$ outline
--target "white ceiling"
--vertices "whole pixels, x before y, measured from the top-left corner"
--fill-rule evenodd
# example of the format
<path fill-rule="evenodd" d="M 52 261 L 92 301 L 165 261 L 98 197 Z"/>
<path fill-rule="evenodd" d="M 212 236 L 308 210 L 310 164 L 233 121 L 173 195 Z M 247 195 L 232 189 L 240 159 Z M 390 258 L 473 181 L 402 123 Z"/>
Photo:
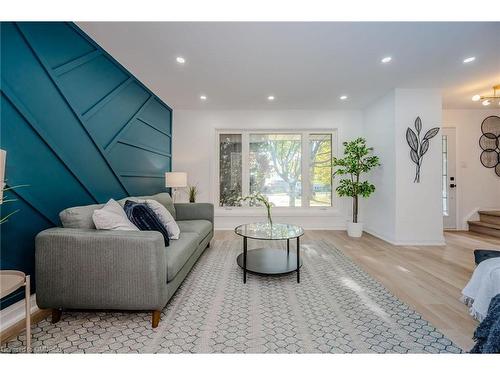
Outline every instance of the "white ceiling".
<path fill-rule="evenodd" d="M 442 88 L 444 108 L 471 108 L 484 109 L 483 105 L 471 101 L 472 94 L 490 94 L 493 84 L 500 84 L 500 22 L 494 23 L 375 23 L 357 22 L 329 23 L 203 23 L 141 22 L 78 22 L 79 26 L 154 92 L 175 109 L 360 109 L 393 88 Z M 393 57 L 392 63 L 385 65 L 380 63 L 381 58 L 389 55 Z M 477 60 L 470 64 L 463 64 L 462 59 L 474 55 Z M 175 56 L 183 56 L 187 62 L 182 66 L 176 63 Z M 267 102 L 268 94 L 277 97 L 274 102 Z M 204 103 L 198 98 L 203 93 L 209 99 Z M 344 102 L 338 99 L 343 93 L 350 98 Z M 500 108 L 497 102 L 492 107 Z"/>

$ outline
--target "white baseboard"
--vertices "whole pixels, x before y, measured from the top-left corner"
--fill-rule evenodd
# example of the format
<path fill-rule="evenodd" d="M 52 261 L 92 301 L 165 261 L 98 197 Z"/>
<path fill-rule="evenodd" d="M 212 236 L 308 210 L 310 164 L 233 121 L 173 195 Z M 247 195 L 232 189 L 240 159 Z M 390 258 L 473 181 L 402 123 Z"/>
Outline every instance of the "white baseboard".
<path fill-rule="evenodd" d="M 378 232 L 366 227 L 362 229 L 364 230 L 363 231 L 380 239 L 391 244 L 395 245 L 395 241 L 393 239 L 379 233 Z"/>
<path fill-rule="evenodd" d="M 325 211 L 317 210 L 318 215 L 312 215 L 310 211 L 308 214 L 302 213 L 300 214 L 294 211 L 295 215 L 280 213 L 282 214 L 273 214 L 273 221 L 278 222 L 283 222 L 298 225 L 307 230 L 346 230 L 346 217 L 335 215 L 331 212 L 326 210 Z M 232 230 L 240 224 L 249 223 L 265 219 L 259 210 L 260 216 L 252 216 L 240 215 L 239 212 L 224 212 L 224 215 L 215 215 L 215 230 Z"/>
<path fill-rule="evenodd" d="M 25 299 L 23 299 L 1 310 L 0 311 L 0 332 L 2 332 L 19 322 L 24 321 L 25 317 Z M 32 294 L 30 299 L 31 301 L 31 314 L 33 314 L 40 310 L 36 303 L 36 295 Z"/>
<path fill-rule="evenodd" d="M 430 241 L 426 242 L 414 241 L 416 242 L 410 241 L 398 241 L 394 243 L 392 243 L 396 246 L 404 246 L 408 247 L 415 246 L 445 246 L 447 242 L 443 241 Z"/>
<path fill-rule="evenodd" d="M 445 246 L 446 244 L 444 238 L 440 241 L 398 241 L 394 239 L 388 237 L 370 229 L 365 228 L 363 231 L 374 236 L 384 241 L 396 246 Z"/>

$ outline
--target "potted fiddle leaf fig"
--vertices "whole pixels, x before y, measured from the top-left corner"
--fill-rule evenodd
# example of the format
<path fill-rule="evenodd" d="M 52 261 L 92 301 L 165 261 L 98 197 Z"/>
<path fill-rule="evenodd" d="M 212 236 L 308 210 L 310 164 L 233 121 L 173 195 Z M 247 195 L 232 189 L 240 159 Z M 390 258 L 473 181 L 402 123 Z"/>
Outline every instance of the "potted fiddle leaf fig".
<path fill-rule="evenodd" d="M 337 176 L 347 176 L 344 178 L 340 179 L 336 191 L 340 197 L 352 197 L 352 221 L 347 222 L 347 232 L 350 237 L 361 237 L 363 230 L 363 224 L 358 221 L 359 196 L 366 198 L 370 196 L 375 190 L 375 186 L 366 180 L 362 180 L 362 175 L 367 173 L 374 168 L 380 165 L 379 157 L 373 154 L 373 147 L 367 147 L 365 138 L 358 138 L 349 142 L 343 142 L 344 150 L 344 156 L 341 158 L 332 158 L 332 166 L 337 168 L 333 174 L 333 179 Z"/>

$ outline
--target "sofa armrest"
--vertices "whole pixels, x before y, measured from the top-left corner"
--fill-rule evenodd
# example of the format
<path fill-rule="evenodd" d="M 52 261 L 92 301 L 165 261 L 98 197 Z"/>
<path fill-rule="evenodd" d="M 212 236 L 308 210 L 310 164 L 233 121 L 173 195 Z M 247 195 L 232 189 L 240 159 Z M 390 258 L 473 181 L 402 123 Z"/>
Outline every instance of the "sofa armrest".
<path fill-rule="evenodd" d="M 166 251 L 163 238 L 159 232 L 147 231 L 110 231 L 87 229 L 53 228 L 41 232 L 36 236 L 35 243 L 36 250 L 35 255 L 37 290 L 37 304 L 42 308 L 124 309 L 137 310 L 161 309 L 166 304 Z"/>
<path fill-rule="evenodd" d="M 177 220 L 198 220 L 202 219 L 210 221 L 213 226 L 214 220 L 214 208 L 213 204 L 209 203 L 175 203 L 175 205 Z"/>

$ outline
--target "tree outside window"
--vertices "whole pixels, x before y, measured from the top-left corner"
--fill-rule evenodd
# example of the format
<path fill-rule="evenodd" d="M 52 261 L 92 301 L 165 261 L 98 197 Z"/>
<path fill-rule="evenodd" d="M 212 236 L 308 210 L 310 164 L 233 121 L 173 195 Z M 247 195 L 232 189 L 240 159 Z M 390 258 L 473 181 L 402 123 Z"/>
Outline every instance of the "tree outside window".
<path fill-rule="evenodd" d="M 331 176 L 332 142 L 332 133 L 253 133 L 249 132 L 245 138 L 241 134 L 219 134 L 219 168 L 219 186 L 220 206 L 238 206 L 242 204 L 237 199 L 244 194 L 262 193 L 276 207 L 288 207 L 319 206 L 328 207 L 332 205 L 332 180 Z M 242 144 L 244 138 L 248 143 L 248 165 L 242 165 Z M 242 180 L 244 170 L 248 175 L 248 186 L 244 188 Z M 305 150 L 307 150 L 306 164 L 303 159 Z M 304 182 L 308 184 L 307 189 L 303 189 Z M 251 202 L 251 206 L 259 203 Z M 306 171 L 302 169 L 307 165 Z"/>

